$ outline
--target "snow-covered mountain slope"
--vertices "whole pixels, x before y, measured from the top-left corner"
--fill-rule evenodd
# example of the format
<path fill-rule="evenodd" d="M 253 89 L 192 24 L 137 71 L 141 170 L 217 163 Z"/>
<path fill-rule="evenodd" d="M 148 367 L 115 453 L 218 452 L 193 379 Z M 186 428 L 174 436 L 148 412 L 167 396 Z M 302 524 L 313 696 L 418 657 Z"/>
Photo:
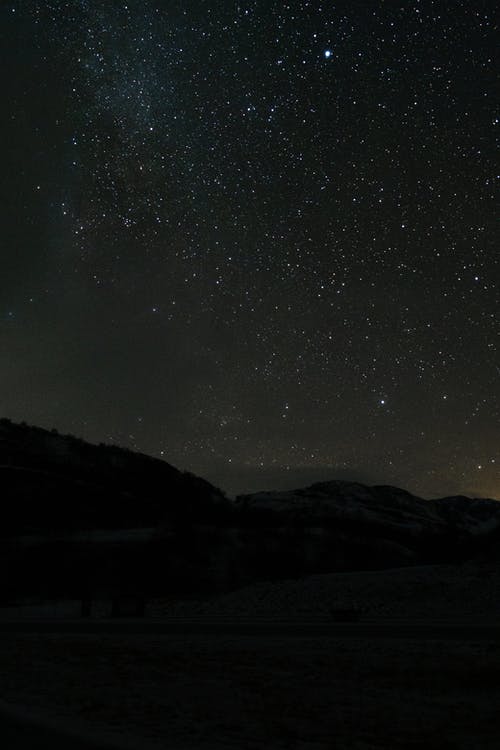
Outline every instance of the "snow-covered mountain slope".
<path fill-rule="evenodd" d="M 399 528 L 409 535 L 419 535 L 423 532 L 444 533 L 451 528 L 474 534 L 491 531 L 500 527 L 500 503 L 494 500 L 465 498 L 461 496 L 430 500 L 423 499 L 396 487 L 388 486 L 366 486 L 358 483 L 342 481 L 321 482 L 298 490 L 261 492 L 236 498 L 236 506 L 246 512 L 275 514 L 289 520 L 300 521 L 309 525 L 351 521 L 391 529 Z"/>

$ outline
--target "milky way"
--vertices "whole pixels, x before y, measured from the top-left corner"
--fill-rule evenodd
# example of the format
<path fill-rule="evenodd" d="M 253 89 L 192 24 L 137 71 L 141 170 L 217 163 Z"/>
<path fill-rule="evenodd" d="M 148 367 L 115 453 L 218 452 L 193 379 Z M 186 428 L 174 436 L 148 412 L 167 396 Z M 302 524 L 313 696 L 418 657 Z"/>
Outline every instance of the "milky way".
<path fill-rule="evenodd" d="M 0 281 L 1 408 L 3 415 L 148 452 L 203 475 L 230 491 L 299 485 L 319 479 L 345 478 L 397 484 L 428 496 L 460 491 L 500 496 L 499 252 L 494 231 L 496 162 L 494 149 L 498 127 L 493 2 L 189 2 L 113 1 L 23 2 L 3 4 L 0 18 L 3 49 L 2 198 L 2 277 Z"/>

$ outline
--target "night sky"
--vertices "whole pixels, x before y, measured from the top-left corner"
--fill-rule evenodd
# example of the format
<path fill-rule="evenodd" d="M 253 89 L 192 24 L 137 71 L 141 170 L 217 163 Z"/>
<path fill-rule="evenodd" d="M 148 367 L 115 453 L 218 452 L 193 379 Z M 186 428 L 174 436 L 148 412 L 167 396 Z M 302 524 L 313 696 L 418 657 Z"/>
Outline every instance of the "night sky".
<path fill-rule="evenodd" d="M 494 2 L 368 2 L 151 0 L 48 2 L 16 1 L 0 5 L 0 30 L 2 51 L 0 348 L 2 416 L 140 450 L 197 473 L 231 492 L 298 486 L 331 478 L 395 484 L 428 497 L 458 492 L 500 497 L 499 251 L 494 229 L 498 97 Z"/>

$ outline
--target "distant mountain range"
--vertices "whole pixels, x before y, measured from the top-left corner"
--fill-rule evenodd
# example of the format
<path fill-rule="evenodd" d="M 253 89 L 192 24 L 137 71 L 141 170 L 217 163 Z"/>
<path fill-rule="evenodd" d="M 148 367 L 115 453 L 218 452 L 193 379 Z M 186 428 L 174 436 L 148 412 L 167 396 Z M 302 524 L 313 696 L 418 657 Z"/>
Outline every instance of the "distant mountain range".
<path fill-rule="evenodd" d="M 23 592 L 70 592 L 74 588 L 95 590 L 96 586 L 111 588 L 146 588 L 151 592 L 176 594 L 223 591 L 259 580 L 296 577 L 325 572 L 379 569 L 433 563 L 453 563 L 476 558 L 500 559 L 500 502 L 456 496 L 427 501 L 394 486 L 369 486 L 343 481 L 324 482 L 292 491 L 258 492 L 228 500 L 223 492 L 203 479 L 176 469 L 164 461 L 113 446 L 93 445 L 71 436 L 1 419 L 0 424 L 0 477 L 1 499 L 0 547 L 0 590 L 16 596 Z M 106 534 L 89 533 L 100 528 Z"/>
<path fill-rule="evenodd" d="M 358 483 L 343 481 L 328 481 L 314 484 L 305 488 L 289 491 L 260 492 L 248 495 L 241 495 L 236 500 L 236 507 L 243 511 L 273 515 L 294 524 L 318 525 L 347 524 L 356 523 L 377 528 L 399 531 L 403 534 L 416 537 L 425 532 L 441 533 L 453 527 L 457 531 L 475 535 L 486 533 L 500 527 L 500 503 L 492 499 L 473 499 L 462 496 L 445 497 L 435 500 L 425 500 L 397 487 L 383 485 L 369 487 Z"/>
<path fill-rule="evenodd" d="M 308 530 L 316 535 L 314 542 L 305 538 L 304 545 L 310 548 L 309 556 L 321 570 L 341 570 L 372 569 L 441 562 L 455 562 L 478 557 L 500 558 L 500 503 L 492 499 L 473 499 L 462 496 L 445 497 L 433 500 L 425 500 L 399 488 L 388 486 L 369 486 L 343 481 L 330 481 L 291 491 L 262 492 L 239 496 L 235 504 L 243 526 L 256 525 L 264 528 L 283 527 Z M 319 550 L 326 545 L 329 549 L 322 554 Z"/>

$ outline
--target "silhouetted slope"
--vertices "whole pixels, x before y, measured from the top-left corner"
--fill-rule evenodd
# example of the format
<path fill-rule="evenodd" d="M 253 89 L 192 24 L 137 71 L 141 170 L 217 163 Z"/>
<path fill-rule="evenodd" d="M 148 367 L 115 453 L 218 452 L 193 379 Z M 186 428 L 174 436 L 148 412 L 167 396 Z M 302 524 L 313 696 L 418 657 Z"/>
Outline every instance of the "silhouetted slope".
<path fill-rule="evenodd" d="M 500 532 L 500 504 L 495 500 L 451 497 L 434 500 L 425 500 L 398 488 L 387 486 L 370 487 L 357 483 L 342 481 L 321 482 L 302 489 L 277 492 L 263 492 L 239 496 L 236 500 L 236 507 L 248 526 L 269 527 L 321 528 L 328 537 L 332 548 L 336 547 L 339 567 L 351 568 L 384 566 L 392 560 L 392 566 L 421 562 L 453 561 L 467 558 L 478 553 L 484 544 Z"/>
<path fill-rule="evenodd" d="M 435 563 L 453 563 L 477 558 L 498 559 L 500 544 L 500 502 L 460 497 L 425 500 L 394 486 L 366 486 L 344 481 L 323 482 L 292 491 L 254 493 L 230 501 L 208 482 L 153 458 L 116 447 L 90 444 L 73 437 L 0 419 L 0 484 L 1 490 L 0 601 L 28 595 L 77 596 L 86 592 L 133 592 L 173 596 L 219 592 L 260 580 L 290 578 L 339 571 L 371 570 Z M 126 529 L 151 529 L 143 536 L 120 532 L 103 535 L 86 533 L 91 529 L 121 530 Z"/>
<path fill-rule="evenodd" d="M 139 527 L 196 520 L 195 522 L 212 521 L 231 508 L 222 492 L 203 479 L 176 469 L 164 461 L 114 446 L 93 445 L 79 439 L 3 419 L 0 423 L 1 534 L 5 536 L 36 530 Z"/>
<path fill-rule="evenodd" d="M 393 527 L 414 535 L 427 531 L 440 531 L 450 524 L 471 533 L 480 533 L 500 526 L 500 502 L 490 499 L 473 499 L 462 496 L 448 497 L 435 500 L 425 500 L 397 487 L 387 486 L 368 486 L 346 481 L 328 481 L 314 484 L 308 487 L 295 490 L 260 492 L 247 495 L 241 495 L 236 498 L 236 507 L 245 513 L 263 514 L 289 523 L 297 521 L 307 525 L 320 523 L 329 525 L 339 522 L 352 522 L 388 528 Z"/>

